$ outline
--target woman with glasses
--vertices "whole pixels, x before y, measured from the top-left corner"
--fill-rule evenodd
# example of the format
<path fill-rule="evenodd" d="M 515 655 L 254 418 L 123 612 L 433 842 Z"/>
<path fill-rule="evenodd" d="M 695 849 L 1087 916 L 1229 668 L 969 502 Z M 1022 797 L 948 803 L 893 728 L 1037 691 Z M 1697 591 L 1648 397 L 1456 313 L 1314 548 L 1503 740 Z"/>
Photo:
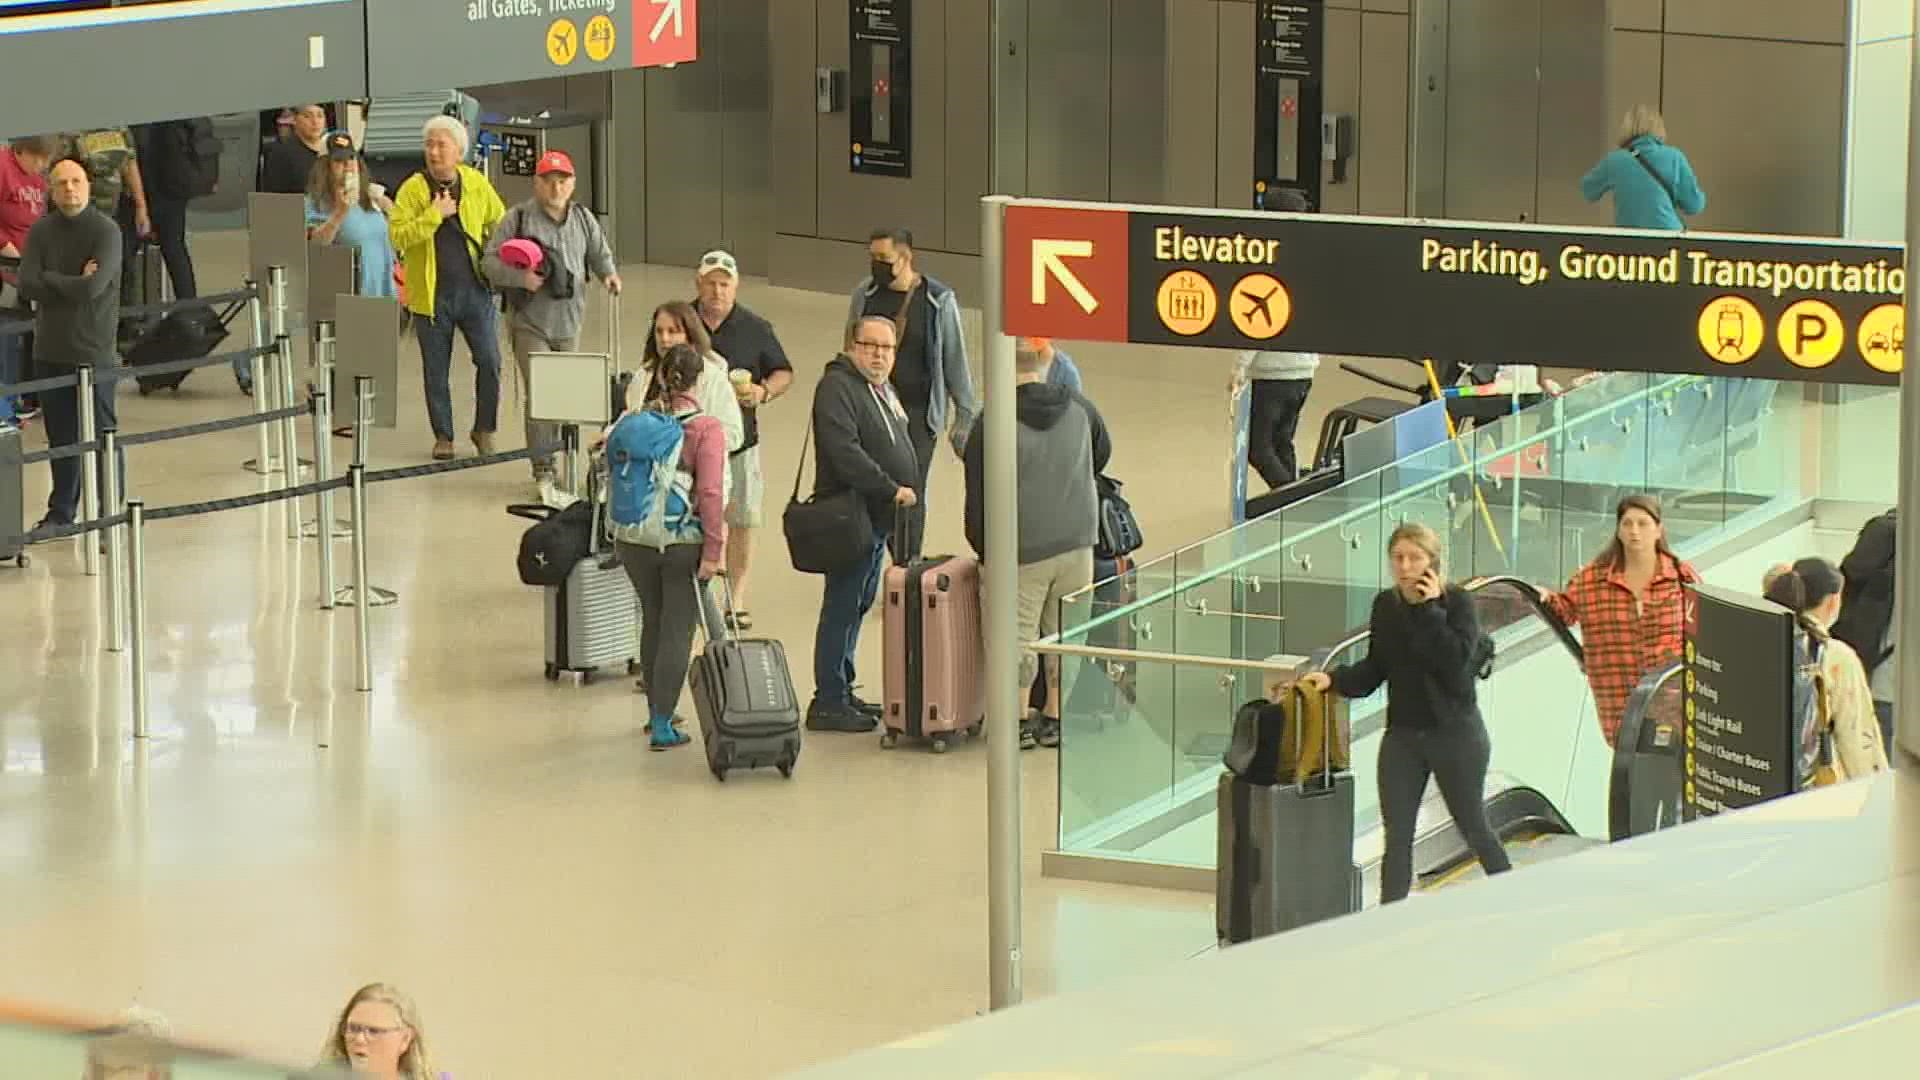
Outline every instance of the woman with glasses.
<path fill-rule="evenodd" d="M 337 1021 L 322 1054 L 321 1065 L 346 1065 L 353 1073 L 399 1080 L 446 1080 L 447 1074 L 434 1072 L 417 1008 L 408 996 L 391 985 L 376 983 L 361 987 L 350 998 Z"/>

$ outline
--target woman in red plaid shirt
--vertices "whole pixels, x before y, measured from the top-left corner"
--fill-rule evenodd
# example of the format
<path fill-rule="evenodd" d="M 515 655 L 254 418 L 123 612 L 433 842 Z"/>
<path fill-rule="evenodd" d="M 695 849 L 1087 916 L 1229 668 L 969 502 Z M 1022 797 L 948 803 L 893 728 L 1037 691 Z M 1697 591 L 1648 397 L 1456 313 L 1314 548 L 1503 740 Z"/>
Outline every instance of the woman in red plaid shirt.
<path fill-rule="evenodd" d="M 1567 626 L 1581 625 L 1586 671 L 1604 737 L 1613 746 L 1629 696 L 1643 675 L 1679 659 L 1684 644 L 1683 585 L 1700 581 L 1695 568 L 1679 559 L 1668 546 L 1658 499 L 1652 495 L 1639 494 L 1623 497 L 1617 505 L 1615 537 L 1600 556 L 1573 575 L 1563 592 L 1542 597 Z"/>

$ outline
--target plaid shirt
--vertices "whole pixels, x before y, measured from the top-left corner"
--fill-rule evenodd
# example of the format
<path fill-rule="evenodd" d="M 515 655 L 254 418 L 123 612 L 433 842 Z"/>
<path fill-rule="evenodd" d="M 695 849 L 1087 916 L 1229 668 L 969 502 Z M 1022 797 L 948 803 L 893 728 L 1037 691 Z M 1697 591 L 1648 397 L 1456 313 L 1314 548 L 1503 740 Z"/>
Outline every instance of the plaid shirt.
<path fill-rule="evenodd" d="M 1550 607 L 1569 626 L 1581 625 L 1586 670 L 1604 737 L 1613 746 L 1630 694 L 1644 675 L 1681 657 L 1684 637 L 1683 584 L 1700 581 L 1694 567 L 1662 554 L 1659 567 L 1644 594 L 1644 602 L 1637 604 L 1621 569 L 1604 570 L 1597 562 L 1588 564 L 1569 581 L 1565 591 L 1551 596 Z"/>

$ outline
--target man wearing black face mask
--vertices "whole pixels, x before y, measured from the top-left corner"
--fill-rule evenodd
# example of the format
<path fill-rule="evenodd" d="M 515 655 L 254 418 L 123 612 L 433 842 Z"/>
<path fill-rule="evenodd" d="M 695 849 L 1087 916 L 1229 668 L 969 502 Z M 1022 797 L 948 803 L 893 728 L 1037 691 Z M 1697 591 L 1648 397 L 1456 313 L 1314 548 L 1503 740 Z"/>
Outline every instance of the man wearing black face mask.
<path fill-rule="evenodd" d="M 891 382 L 909 417 L 909 434 L 918 462 L 917 503 L 906 512 L 905 528 L 896 532 L 889 545 L 895 565 L 907 565 L 919 556 L 924 535 L 928 477 L 938 439 L 945 431 L 957 456 L 961 455 L 979 410 L 969 367 L 956 294 L 948 285 L 916 271 L 912 235 L 907 229 L 880 229 L 873 232 L 869 241 L 870 275 L 855 287 L 850 301 L 849 322 L 872 314 L 892 319 L 898 329 L 898 352 Z"/>

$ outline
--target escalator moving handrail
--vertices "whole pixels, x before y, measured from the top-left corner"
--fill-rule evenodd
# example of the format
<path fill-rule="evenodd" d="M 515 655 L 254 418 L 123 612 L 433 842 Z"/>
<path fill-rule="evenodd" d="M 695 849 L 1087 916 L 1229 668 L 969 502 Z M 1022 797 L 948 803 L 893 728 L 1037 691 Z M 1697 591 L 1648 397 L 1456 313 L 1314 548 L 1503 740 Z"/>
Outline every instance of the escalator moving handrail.
<path fill-rule="evenodd" d="M 1632 770 L 1645 724 L 1653 704 L 1666 684 L 1681 674 L 1685 666 L 1677 662 L 1644 675 L 1629 697 L 1615 739 L 1609 779 L 1609 837 L 1614 842 L 1632 837 L 1632 807 L 1631 790 Z"/>
<path fill-rule="evenodd" d="M 1570 629 L 1545 602 L 1539 588 L 1519 578 L 1505 575 L 1473 578 L 1460 587 L 1465 591 L 1473 594 L 1495 585 L 1509 587 L 1520 593 L 1534 611 L 1548 626 L 1562 645 L 1584 669 L 1584 648 Z M 1351 632 L 1331 646 L 1310 653 L 1309 671 L 1328 671 L 1334 659 L 1370 637 L 1370 628 L 1362 627 Z"/>

